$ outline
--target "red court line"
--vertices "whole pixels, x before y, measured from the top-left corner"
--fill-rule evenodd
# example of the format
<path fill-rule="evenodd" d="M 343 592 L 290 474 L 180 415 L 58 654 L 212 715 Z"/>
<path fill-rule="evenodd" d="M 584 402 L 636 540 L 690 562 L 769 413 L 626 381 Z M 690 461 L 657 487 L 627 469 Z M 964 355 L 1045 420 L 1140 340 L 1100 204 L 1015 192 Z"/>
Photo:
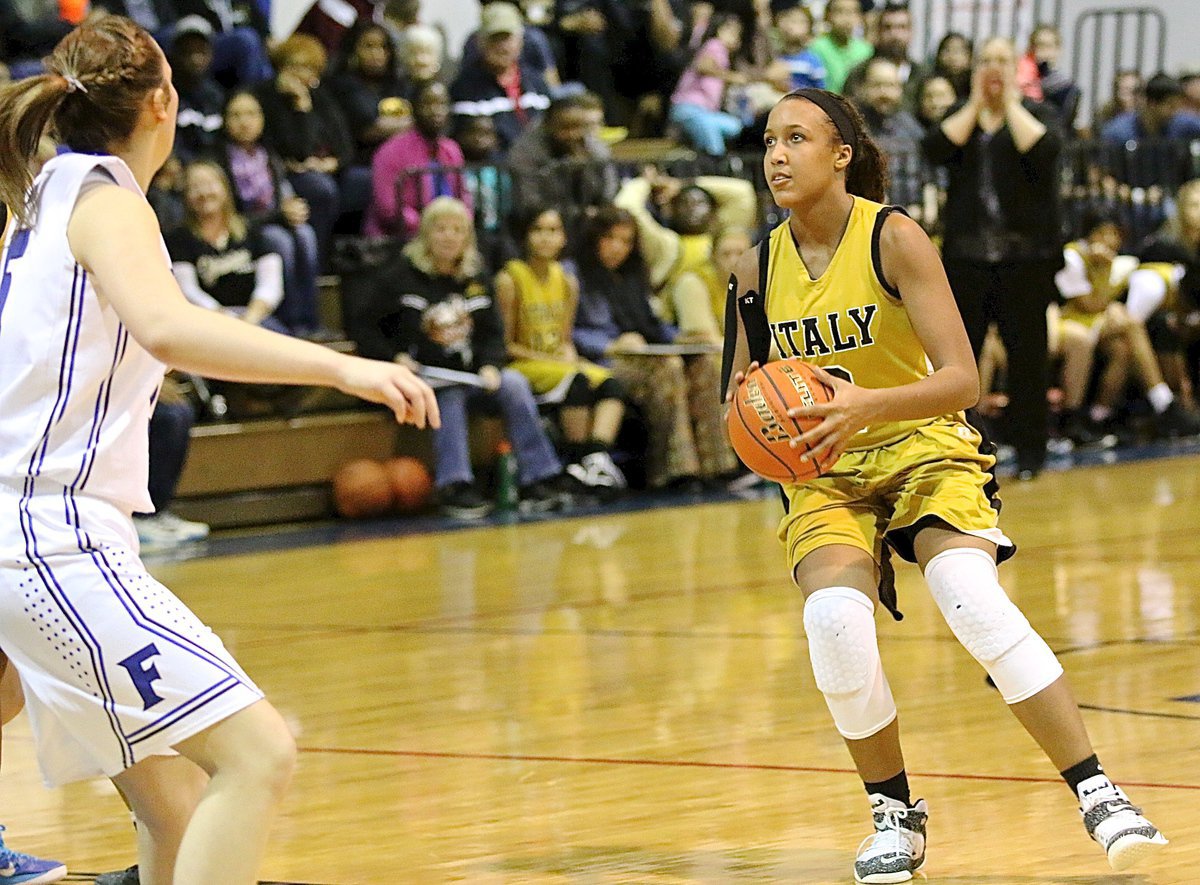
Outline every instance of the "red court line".
<path fill-rule="evenodd" d="M 627 758 L 581 757 L 542 755 L 424 751 L 326 747 L 299 747 L 301 753 L 341 755 L 494 761 L 519 761 L 601 765 L 717 769 L 747 771 L 775 771 L 809 773 L 857 774 L 855 770 L 848 768 L 756 763 L 735 763 Z M 910 776 L 940 779 L 1013 783 L 1035 783 L 1062 784 L 1062 778 L 913 771 Z M 1189 784 L 1122 781 L 1124 787 L 1151 788 L 1200 791 L 1200 784 Z"/>

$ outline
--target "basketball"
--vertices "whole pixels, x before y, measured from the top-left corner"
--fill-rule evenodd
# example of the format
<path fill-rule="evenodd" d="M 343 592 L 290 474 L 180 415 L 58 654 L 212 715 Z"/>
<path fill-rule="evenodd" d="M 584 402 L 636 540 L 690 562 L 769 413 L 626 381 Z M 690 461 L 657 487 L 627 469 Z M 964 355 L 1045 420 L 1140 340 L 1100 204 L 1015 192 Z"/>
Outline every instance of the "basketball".
<path fill-rule="evenodd" d="M 433 480 L 424 463 L 414 457 L 398 457 L 388 460 L 385 465 L 392 490 L 394 506 L 399 513 L 411 513 L 419 511 L 428 504 L 433 490 Z"/>
<path fill-rule="evenodd" d="M 368 459 L 358 459 L 343 464 L 335 473 L 332 484 L 334 505 L 338 514 L 350 518 L 365 518 L 385 515 L 391 511 L 394 503 L 394 496 L 390 473 L 383 463 Z"/>
<path fill-rule="evenodd" d="M 745 466 L 763 478 L 778 482 L 797 482 L 815 478 L 829 465 L 827 456 L 822 462 L 800 460 L 811 447 L 792 448 L 788 440 L 819 424 L 819 419 L 798 419 L 786 415 L 789 408 L 826 402 L 832 398 L 833 390 L 818 378 L 809 364 L 795 358 L 767 363 L 749 374 L 738 387 L 727 415 L 728 432 L 734 450 Z"/>

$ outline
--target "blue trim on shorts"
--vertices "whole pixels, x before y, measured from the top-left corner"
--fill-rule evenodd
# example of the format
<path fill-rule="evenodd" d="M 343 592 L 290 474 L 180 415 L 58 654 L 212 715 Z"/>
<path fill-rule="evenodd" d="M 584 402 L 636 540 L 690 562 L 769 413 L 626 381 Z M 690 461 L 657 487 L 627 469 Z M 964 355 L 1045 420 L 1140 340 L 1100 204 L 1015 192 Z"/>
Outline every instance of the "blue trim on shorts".
<path fill-rule="evenodd" d="M 232 676 L 213 685 L 200 694 L 154 721 L 128 735 L 131 744 L 139 743 L 160 733 L 182 719 L 221 697 L 238 686 L 247 687 L 240 679 Z"/>
<path fill-rule="evenodd" d="M 72 286 L 66 333 L 64 337 L 56 400 L 39 444 L 32 454 L 18 510 L 28 558 L 36 569 L 44 587 L 88 651 L 96 684 L 102 693 L 102 706 L 120 748 L 123 763 L 126 767 L 133 763 L 132 748 L 122 733 L 116 713 L 115 696 L 109 684 L 101 646 L 67 598 L 48 564 L 37 552 L 37 539 L 29 507 L 36 485 L 36 480 L 46 456 L 53 427 L 61 417 L 69 397 L 82 322 L 85 277 L 81 279 L 80 270 L 77 264 Z"/>

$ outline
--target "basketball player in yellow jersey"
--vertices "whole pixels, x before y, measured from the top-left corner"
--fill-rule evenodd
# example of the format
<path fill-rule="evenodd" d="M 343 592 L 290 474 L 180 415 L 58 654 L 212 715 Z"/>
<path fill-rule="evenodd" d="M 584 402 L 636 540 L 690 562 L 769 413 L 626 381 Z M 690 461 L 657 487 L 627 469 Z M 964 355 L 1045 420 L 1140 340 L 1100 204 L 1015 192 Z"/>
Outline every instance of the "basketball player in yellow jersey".
<path fill-rule="evenodd" d="M 496 276 L 495 291 L 503 315 L 510 366 L 527 377 L 534 393 L 560 404 L 559 417 L 565 442 L 568 475 L 600 492 L 615 492 L 626 488 L 626 478 L 609 455 L 624 417 L 624 390 L 610 370 L 580 359 L 571 340 L 578 298 L 578 282 L 567 273 L 558 259 L 566 244 L 564 222 L 557 208 L 534 207 L 518 218 L 516 230 L 526 258 L 510 260 Z"/>
<path fill-rule="evenodd" d="M 1015 551 L 998 527 L 991 472 L 994 460 L 960 412 L 978 399 L 978 379 L 972 351 L 936 250 L 916 222 L 880 204 L 887 185 L 886 163 L 850 102 L 828 91 L 806 89 L 786 95 L 770 112 L 764 136 L 764 172 L 775 201 L 791 215 L 759 248 L 743 255 L 730 282 L 726 375 L 739 384 L 753 363 L 766 359 L 772 340 L 782 355 L 806 359 L 835 391 L 830 402 L 791 412 L 824 420 L 792 442 L 838 458 L 820 478 L 784 487 L 787 511 L 779 527 L 795 582 L 805 597 L 804 618 L 814 676 L 869 794 L 876 833 L 861 844 L 854 866 L 855 881 L 866 883 L 906 882 L 924 864 L 927 805 L 911 799 L 900 742 L 896 706 L 881 666 L 873 612 L 881 598 L 896 613 L 888 550 L 920 565 L 938 607 L 961 643 L 986 669 L 1007 703 L 1078 796 L 1087 832 L 1103 846 L 1113 867 L 1120 870 L 1167 842 L 1103 773 L 1057 658 L 1003 592 L 995 564 Z"/>

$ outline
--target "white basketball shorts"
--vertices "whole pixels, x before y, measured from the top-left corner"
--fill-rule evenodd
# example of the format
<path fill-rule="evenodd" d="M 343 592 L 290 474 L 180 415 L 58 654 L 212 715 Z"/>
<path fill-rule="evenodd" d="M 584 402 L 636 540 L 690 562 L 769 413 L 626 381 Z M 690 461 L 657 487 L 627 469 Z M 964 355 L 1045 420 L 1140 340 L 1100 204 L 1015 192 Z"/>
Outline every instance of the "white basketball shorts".
<path fill-rule="evenodd" d="M 172 746 L 259 700 L 263 695 L 232 658 L 220 639 L 173 594 L 147 573 L 137 554 L 137 536 L 130 517 L 105 501 L 74 494 L 61 487 L 30 495 L 0 484 L 0 644 L 20 673 L 43 777 L 50 787 L 97 775 L 114 776 L 149 755 L 173 755 Z"/>

